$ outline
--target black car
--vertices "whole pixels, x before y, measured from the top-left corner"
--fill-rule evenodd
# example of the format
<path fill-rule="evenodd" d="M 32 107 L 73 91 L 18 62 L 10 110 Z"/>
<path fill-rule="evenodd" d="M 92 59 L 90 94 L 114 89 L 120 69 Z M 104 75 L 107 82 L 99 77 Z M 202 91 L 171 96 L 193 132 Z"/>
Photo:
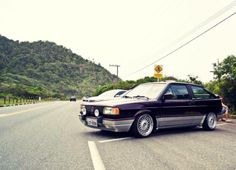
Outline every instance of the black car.
<path fill-rule="evenodd" d="M 70 101 L 76 101 L 76 97 L 75 96 L 71 96 L 70 99 Z"/>
<path fill-rule="evenodd" d="M 217 120 L 222 117 L 222 106 L 221 99 L 201 86 L 193 84 L 170 82 L 156 82 L 152 83 L 148 83 L 142 84 L 129 91 L 123 98 L 108 101 L 89 103 L 84 102 L 81 106 L 81 111 L 79 115 L 81 121 L 87 126 L 109 131 L 122 132 L 126 132 L 131 131 L 136 137 L 147 137 L 155 130 L 159 129 L 179 127 L 193 127 L 201 125 L 205 130 L 214 130 L 216 127 Z"/>

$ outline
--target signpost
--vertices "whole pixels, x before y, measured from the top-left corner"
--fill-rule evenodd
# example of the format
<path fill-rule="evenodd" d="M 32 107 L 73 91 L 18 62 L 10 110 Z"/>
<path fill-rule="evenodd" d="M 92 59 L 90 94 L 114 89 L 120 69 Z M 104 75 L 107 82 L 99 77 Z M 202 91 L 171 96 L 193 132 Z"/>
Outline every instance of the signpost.
<path fill-rule="evenodd" d="M 158 82 L 159 80 L 159 79 L 163 78 L 163 73 L 162 75 L 163 67 L 162 65 L 155 65 L 154 68 L 154 77 L 157 78 Z"/>

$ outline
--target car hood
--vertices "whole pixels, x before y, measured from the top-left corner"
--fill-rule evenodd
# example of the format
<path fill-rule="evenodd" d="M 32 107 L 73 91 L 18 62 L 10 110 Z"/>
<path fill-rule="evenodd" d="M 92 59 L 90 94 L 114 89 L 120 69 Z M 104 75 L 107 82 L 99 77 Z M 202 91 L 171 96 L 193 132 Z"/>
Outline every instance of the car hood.
<path fill-rule="evenodd" d="M 139 103 L 146 102 L 155 100 L 157 99 L 153 99 L 139 98 L 112 98 L 114 99 L 104 101 L 100 101 L 92 102 L 93 103 L 89 102 L 85 102 L 84 100 L 83 104 L 85 105 L 100 106 L 112 106 L 110 107 L 117 106 L 126 104 L 130 104 Z"/>
<path fill-rule="evenodd" d="M 88 102 L 97 102 L 109 100 L 113 100 L 115 98 L 111 97 L 107 97 L 93 96 L 95 97 L 91 97 L 83 99 L 83 101 Z"/>

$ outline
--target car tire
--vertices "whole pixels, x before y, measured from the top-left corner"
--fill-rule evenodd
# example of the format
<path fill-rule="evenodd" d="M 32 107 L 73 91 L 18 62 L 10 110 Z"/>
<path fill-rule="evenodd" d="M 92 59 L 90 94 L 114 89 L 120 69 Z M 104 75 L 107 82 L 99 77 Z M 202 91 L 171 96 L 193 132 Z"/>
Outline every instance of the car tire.
<path fill-rule="evenodd" d="M 137 116 L 132 126 L 132 134 L 136 137 L 142 138 L 150 136 L 153 131 L 155 128 L 155 123 L 151 115 L 147 113 L 143 113 L 145 114 L 141 114 Z"/>
<path fill-rule="evenodd" d="M 216 127 L 217 122 L 217 118 L 215 113 L 212 112 L 208 114 L 207 115 L 204 121 L 202 127 L 203 125 L 203 129 L 208 130 L 214 130 Z"/>

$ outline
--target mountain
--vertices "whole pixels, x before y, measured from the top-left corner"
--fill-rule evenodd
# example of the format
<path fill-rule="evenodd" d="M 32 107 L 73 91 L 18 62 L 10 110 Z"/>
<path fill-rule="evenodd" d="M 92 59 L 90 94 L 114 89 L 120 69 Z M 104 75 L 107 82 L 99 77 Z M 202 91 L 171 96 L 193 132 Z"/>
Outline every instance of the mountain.
<path fill-rule="evenodd" d="M 0 96 L 12 96 L 35 97 L 39 96 L 46 97 L 59 97 L 64 98 L 73 95 L 80 97 L 90 95 L 95 91 L 98 86 L 115 81 L 120 78 L 113 75 L 99 64 L 98 65 L 88 60 L 84 59 L 80 56 L 74 53 L 69 49 L 51 42 L 46 41 L 28 42 L 24 42 L 14 41 L 0 35 Z"/>

